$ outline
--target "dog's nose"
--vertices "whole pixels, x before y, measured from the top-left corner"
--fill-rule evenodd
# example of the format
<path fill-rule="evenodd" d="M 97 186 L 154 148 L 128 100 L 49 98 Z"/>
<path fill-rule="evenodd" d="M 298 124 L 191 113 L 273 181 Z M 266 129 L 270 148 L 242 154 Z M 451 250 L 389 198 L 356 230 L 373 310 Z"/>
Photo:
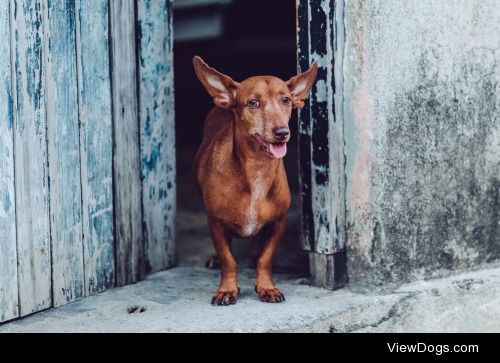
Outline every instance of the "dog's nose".
<path fill-rule="evenodd" d="M 276 139 L 280 141 L 282 141 L 284 140 L 289 136 L 290 132 L 288 128 L 286 127 L 282 127 L 284 128 L 277 128 L 273 129 L 273 134 Z"/>

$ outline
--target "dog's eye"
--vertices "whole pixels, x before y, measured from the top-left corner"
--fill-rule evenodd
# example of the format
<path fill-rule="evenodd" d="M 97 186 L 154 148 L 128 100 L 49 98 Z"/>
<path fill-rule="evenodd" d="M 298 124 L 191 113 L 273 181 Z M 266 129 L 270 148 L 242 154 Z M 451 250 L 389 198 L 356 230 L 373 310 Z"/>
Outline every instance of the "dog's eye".
<path fill-rule="evenodd" d="M 282 101 L 282 103 L 286 106 L 290 105 L 291 101 L 290 97 L 286 96 L 285 96 Z"/>
<path fill-rule="evenodd" d="M 258 108 L 260 105 L 259 101 L 255 99 L 252 99 L 248 101 L 247 104 L 250 108 Z"/>

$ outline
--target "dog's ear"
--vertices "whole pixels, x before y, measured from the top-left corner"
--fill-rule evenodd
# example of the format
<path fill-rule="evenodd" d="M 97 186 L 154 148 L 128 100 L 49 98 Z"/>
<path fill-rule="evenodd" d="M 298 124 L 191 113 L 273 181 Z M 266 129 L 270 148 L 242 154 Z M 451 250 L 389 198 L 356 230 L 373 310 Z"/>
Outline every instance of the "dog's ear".
<path fill-rule="evenodd" d="M 209 94 L 213 97 L 215 105 L 222 108 L 233 108 L 237 105 L 236 98 L 236 91 L 239 84 L 227 76 L 208 66 L 198 55 L 193 58 L 193 63 L 197 77 L 206 89 Z"/>
<path fill-rule="evenodd" d="M 292 104 L 294 108 L 301 108 L 304 106 L 304 102 L 313 85 L 317 75 L 317 63 L 318 62 L 314 61 L 308 70 L 298 75 L 291 78 L 287 83 L 287 85 L 291 93 L 292 97 Z"/>

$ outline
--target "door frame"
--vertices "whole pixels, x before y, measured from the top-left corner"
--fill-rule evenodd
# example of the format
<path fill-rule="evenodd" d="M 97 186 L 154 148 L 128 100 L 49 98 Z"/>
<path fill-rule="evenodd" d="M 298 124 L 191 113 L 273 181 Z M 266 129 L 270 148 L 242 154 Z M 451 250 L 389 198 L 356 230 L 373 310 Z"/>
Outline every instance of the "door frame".
<path fill-rule="evenodd" d="M 346 229 L 346 191 L 343 108 L 343 92 L 344 0 L 297 0 L 298 48 L 298 64 L 299 72 L 306 71 L 314 60 L 318 62 L 318 74 L 316 82 L 304 107 L 299 112 L 299 135 L 300 175 L 302 210 L 302 242 L 304 250 L 308 251 L 312 281 L 314 285 L 334 289 L 345 286 L 347 282 Z"/>

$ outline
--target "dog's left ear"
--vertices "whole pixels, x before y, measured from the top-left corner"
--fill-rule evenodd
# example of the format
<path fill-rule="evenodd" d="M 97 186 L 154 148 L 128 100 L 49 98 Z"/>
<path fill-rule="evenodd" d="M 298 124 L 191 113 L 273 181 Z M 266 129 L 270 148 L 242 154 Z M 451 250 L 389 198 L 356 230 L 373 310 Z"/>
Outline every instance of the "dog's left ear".
<path fill-rule="evenodd" d="M 292 104 L 294 108 L 301 108 L 304 106 L 304 102 L 313 85 L 317 75 L 317 63 L 318 62 L 314 61 L 308 70 L 298 75 L 291 78 L 287 83 L 287 85 L 291 93 L 292 97 Z"/>

